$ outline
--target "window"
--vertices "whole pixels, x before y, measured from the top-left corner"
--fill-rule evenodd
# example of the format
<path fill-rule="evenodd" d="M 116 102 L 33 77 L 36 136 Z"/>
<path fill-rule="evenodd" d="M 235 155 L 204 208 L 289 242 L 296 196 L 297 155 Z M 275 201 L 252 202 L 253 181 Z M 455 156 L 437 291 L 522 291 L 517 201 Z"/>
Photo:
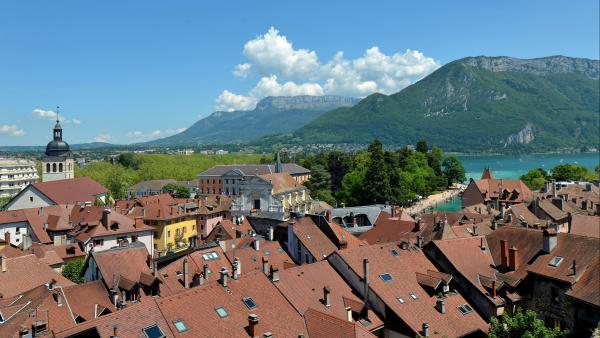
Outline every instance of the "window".
<path fill-rule="evenodd" d="M 167 231 L 167 237 L 171 237 L 170 231 Z"/>
<path fill-rule="evenodd" d="M 556 267 L 562 262 L 563 258 L 559 256 L 555 256 L 550 260 L 548 264 L 553 267 Z"/>
<path fill-rule="evenodd" d="M 179 333 L 186 331 L 187 331 L 187 328 L 185 324 L 182 320 L 176 320 L 172 322 Z"/>
<path fill-rule="evenodd" d="M 398 301 L 402 304 L 406 303 L 405 302 L 403 298 L 399 297 L 397 297 Z"/>
<path fill-rule="evenodd" d="M 399 256 L 399 254 L 397 250 L 393 249 L 392 248 L 391 253 L 393 256 Z"/>
<path fill-rule="evenodd" d="M 183 230 L 183 234 L 185 234 L 187 229 L 187 227 L 184 227 Z"/>
<path fill-rule="evenodd" d="M 50 163 L 47 163 L 46 166 L 46 171 L 48 174 L 51 170 L 50 167 Z"/>
<path fill-rule="evenodd" d="M 52 172 L 56 172 L 57 170 L 57 168 L 56 163 L 53 163 L 52 166 Z"/>
<path fill-rule="evenodd" d="M 246 297 L 242 299 L 242 300 L 246 306 L 250 309 L 252 309 L 256 307 L 257 305 L 255 301 L 250 297 Z"/>
<path fill-rule="evenodd" d="M 180 229 L 176 229 L 176 235 L 174 236 L 179 237 L 180 233 Z"/>
<path fill-rule="evenodd" d="M 392 278 L 391 274 L 387 273 L 384 273 L 379 276 L 384 282 L 388 282 L 392 281 L 393 278 Z"/>
<path fill-rule="evenodd" d="M 102 239 L 96 239 L 98 240 L 94 240 L 93 243 L 94 246 L 102 246 L 104 244 L 104 240 Z"/>
<path fill-rule="evenodd" d="M 228 316 L 228 312 L 222 307 L 218 307 L 214 309 L 216 311 L 220 318 L 224 318 Z"/>
<path fill-rule="evenodd" d="M 63 172 L 63 164 L 61 163 L 59 163 L 59 172 Z"/>
<path fill-rule="evenodd" d="M 215 252 L 208 252 L 210 253 L 206 253 L 202 254 L 203 259 L 206 260 L 215 260 L 219 258 L 219 255 Z"/>
<path fill-rule="evenodd" d="M 463 304 L 458 307 L 458 309 L 463 315 L 467 315 L 469 313 L 473 311 L 473 309 L 467 304 Z"/>
<path fill-rule="evenodd" d="M 31 196 L 29 198 L 31 203 L 32 201 L 33 203 L 33 197 Z"/>
<path fill-rule="evenodd" d="M 145 328 L 142 330 L 146 337 L 149 338 L 164 338 L 165 336 L 164 334 L 158 325 L 159 324 L 155 324 Z"/>

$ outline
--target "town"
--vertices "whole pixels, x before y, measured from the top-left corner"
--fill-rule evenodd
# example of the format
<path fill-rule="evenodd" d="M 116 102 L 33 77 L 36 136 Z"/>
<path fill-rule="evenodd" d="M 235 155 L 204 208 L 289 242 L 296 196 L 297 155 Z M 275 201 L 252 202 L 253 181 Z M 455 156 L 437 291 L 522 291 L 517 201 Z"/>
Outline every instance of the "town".
<path fill-rule="evenodd" d="M 89 177 L 76 177 L 74 157 L 58 119 L 41 160 L 41 173 L 33 161 L 14 159 L 0 161 L 0 192 L 10 196 L 0 216 L 0 337 L 201 337 L 455 337 L 504 336 L 509 321 L 539 321 L 544 330 L 540 336 L 596 336 L 600 315 L 600 192 L 597 180 L 588 182 L 545 180 L 539 190 L 532 190 L 520 179 L 495 178 L 493 169 L 486 168 L 480 177 L 461 184 L 463 173 L 440 185 L 451 189 L 411 202 L 385 201 L 377 182 L 389 180 L 385 172 L 367 171 L 364 195 L 373 187 L 373 205 L 333 205 L 315 197 L 320 173 L 282 160 L 278 153 L 273 163 L 218 165 L 198 173 L 196 180 L 181 182 L 171 179 L 144 181 L 128 187 L 124 198 L 115 199 L 107 188 Z M 461 198 L 458 211 L 438 211 L 431 207 L 432 196 L 444 199 Z M 367 166 L 383 155 L 376 141 Z M 414 151 L 428 153 L 428 147 L 421 142 Z"/>

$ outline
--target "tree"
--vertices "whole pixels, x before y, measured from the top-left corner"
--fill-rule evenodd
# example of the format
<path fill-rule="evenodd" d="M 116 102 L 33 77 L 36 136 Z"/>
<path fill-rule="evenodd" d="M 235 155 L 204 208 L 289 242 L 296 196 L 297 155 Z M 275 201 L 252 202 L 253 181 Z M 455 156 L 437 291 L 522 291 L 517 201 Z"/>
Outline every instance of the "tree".
<path fill-rule="evenodd" d="M 84 263 L 84 259 L 75 259 L 66 263 L 63 267 L 61 272 L 62 276 L 68 279 L 77 284 L 80 284 L 84 282 L 83 273 Z"/>
<path fill-rule="evenodd" d="M 547 172 L 543 168 L 534 169 L 530 170 L 525 174 L 520 177 L 520 178 L 530 189 L 535 190 L 539 190 L 543 188 L 545 183 L 549 176 Z"/>
<path fill-rule="evenodd" d="M 12 197 L 11 196 L 7 196 L 5 197 L 0 197 L 0 210 L 2 210 L 6 204 L 7 204 L 11 201 Z"/>
<path fill-rule="evenodd" d="M 320 164 L 316 164 L 310 168 L 311 172 L 311 177 L 306 184 L 307 188 L 312 191 L 325 190 L 330 190 L 331 182 L 331 176 L 329 172 Z"/>
<path fill-rule="evenodd" d="M 426 153 L 428 152 L 428 145 L 426 141 L 424 140 L 419 140 L 416 145 L 416 150 L 417 152 Z"/>
<path fill-rule="evenodd" d="M 384 159 L 384 154 L 382 145 L 379 140 L 374 140 L 372 144 L 368 147 L 369 159 L 367 166 L 365 185 L 365 199 L 371 203 L 385 203 L 390 200 L 391 190 L 389 177 Z"/>
<path fill-rule="evenodd" d="M 441 176 L 442 174 L 442 170 L 441 166 L 442 162 L 443 154 L 442 150 L 438 147 L 434 145 L 429 153 L 427 153 L 427 158 L 428 164 L 434 171 L 437 176 Z"/>
<path fill-rule="evenodd" d="M 551 172 L 554 179 L 558 181 L 580 181 L 587 180 L 592 178 L 588 170 L 584 167 L 578 164 L 563 164 L 554 167 Z"/>
<path fill-rule="evenodd" d="M 187 187 L 180 184 L 174 183 L 168 183 L 162 187 L 162 190 L 170 193 L 174 195 L 174 197 L 179 198 L 189 198 L 190 196 L 190 191 Z"/>
<path fill-rule="evenodd" d="M 131 153 L 123 153 L 118 156 L 117 161 L 118 163 L 127 168 L 129 168 L 135 170 L 139 169 L 139 164 L 137 160 L 135 158 L 135 154 Z"/>
<path fill-rule="evenodd" d="M 452 185 L 453 183 L 458 182 L 463 183 L 466 179 L 465 170 L 462 164 L 459 159 L 455 156 L 448 156 L 443 160 L 442 165 L 442 171 L 446 178 L 448 186 Z"/>
<path fill-rule="evenodd" d="M 536 318 L 536 314 L 534 311 L 528 310 L 524 313 L 519 307 L 515 314 L 511 316 L 508 312 L 504 312 L 500 320 L 494 316 L 491 320 L 491 325 L 489 331 L 489 338 L 513 338 L 522 337 L 531 338 L 535 337 L 546 338 L 560 338 L 569 336 L 569 331 L 561 331 L 557 328 L 551 329 L 546 327 L 543 321 Z"/>

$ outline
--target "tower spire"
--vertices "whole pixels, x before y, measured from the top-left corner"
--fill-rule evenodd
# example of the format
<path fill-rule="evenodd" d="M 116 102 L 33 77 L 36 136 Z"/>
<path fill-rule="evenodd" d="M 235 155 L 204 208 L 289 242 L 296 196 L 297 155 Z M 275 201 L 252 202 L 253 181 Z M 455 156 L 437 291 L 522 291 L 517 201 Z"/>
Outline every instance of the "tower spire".
<path fill-rule="evenodd" d="M 57 104 L 56 109 L 56 123 L 59 123 L 59 110 L 60 108 Z"/>

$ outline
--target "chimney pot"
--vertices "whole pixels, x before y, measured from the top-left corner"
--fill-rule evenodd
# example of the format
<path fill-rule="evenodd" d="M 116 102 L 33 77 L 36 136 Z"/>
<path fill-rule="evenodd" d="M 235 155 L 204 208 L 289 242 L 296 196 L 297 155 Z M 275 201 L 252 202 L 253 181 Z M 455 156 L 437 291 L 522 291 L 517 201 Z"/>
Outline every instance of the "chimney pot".
<path fill-rule="evenodd" d="M 251 337 L 258 337 L 258 331 L 259 317 L 255 314 L 250 314 L 248 317 L 248 319 L 249 333 Z"/>
<path fill-rule="evenodd" d="M 264 256 L 262 257 L 262 261 L 263 273 L 266 275 L 270 274 L 269 273 L 269 266 L 268 261 L 269 263 L 268 257 Z"/>
<path fill-rule="evenodd" d="M 506 240 L 502 240 L 500 241 L 501 247 L 501 265 L 507 267 L 508 267 L 508 243 Z"/>
<path fill-rule="evenodd" d="M 577 271 L 576 260 L 573 260 L 571 268 L 572 270 L 573 275 L 576 275 Z"/>
<path fill-rule="evenodd" d="M 426 322 L 422 324 L 423 337 L 429 337 L 429 324 Z"/>
<path fill-rule="evenodd" d="M 275 282 L 279 281 L 279 270 L 277 266 L 275 264 L 271 266 L 271 281 L 273 282 Z"/>
<path fill-rule="evenodd" d="M 351 307 L 347 307 L 345 308 L 347 315 L 347 321 L 352 322 L 353 322 L 352 310 Z"/>
<path fill-rule="evenodd" d="M 224 266 L 220 271 L 220 283 L 221 283 L 223 287 L 227 287 L 227 278 L 228 272 L 226 268 Z"/>
<path fill-rule="evenodd" d="M 112 327 L 113 327 L 113 336 L 110 338 L 118 338 L 118 329 L 119 325 L 115 323 Z"/>
<path fill-rule="evenodd" d="M 369 262 L 368 258 L 364 258 L 366 259 L 363 259 L 363 286 L 364 288 L 363 293 L 365 304 L 369 303 L 368 302 L 369 282 Z"/>
<path fill-rule="evenodd" d="M 324 294 L 323 298 L 323 302 L 326 307 L 330 307 L 331 306 L 330 301 L 330 291 L 329 287 L 325 286 L 323 289 Z"/>
<path fill-rule="evenodd" d="M 556 230 L 552 229 L 545 229 L 543 233 L 543 248 L 544 252 L 548 254 L 552 252 L 556 246 L 557 244 L 557 237 Z"/>
<path fill-rule="evenodd" d="M 7 258 L 4 254 L 0 254 L 0 271 L 3 273 L 7 271 Z"/>
<path fill-rule="evenodd" d="M 444 299 L 438 299 L 436 304 L 439 312 L 443 314 L 447 313 L 446 312 L 445 303 Z"/>
<path fill-rule="evenodd" d="M 183 261 L 183 278 L 184 288 L 189 288 L 188 273 L 188 259 L 186 256 Z"/>
<path fill-rule="evenodd" d="M 497 295 L 497 291 L 496 280 L 492 280 L 492 298 L 496 298 Z"/>
<path fill-rule="evenodd" d="M 509 260 L 508 264 L 511 269 L 516 270 L 517 270 L 518 266 L 518 261 L 517 263 L 518 257 L 518 250 L 516 247 L 512 246 L 509 250 Z"/>
<path fill-rule="evenodd" d="M 11 242 L 11 233 L 7 230 L 4 235 L 4 239 L 6 243 L 7 246 L 10 246 Z"/>

